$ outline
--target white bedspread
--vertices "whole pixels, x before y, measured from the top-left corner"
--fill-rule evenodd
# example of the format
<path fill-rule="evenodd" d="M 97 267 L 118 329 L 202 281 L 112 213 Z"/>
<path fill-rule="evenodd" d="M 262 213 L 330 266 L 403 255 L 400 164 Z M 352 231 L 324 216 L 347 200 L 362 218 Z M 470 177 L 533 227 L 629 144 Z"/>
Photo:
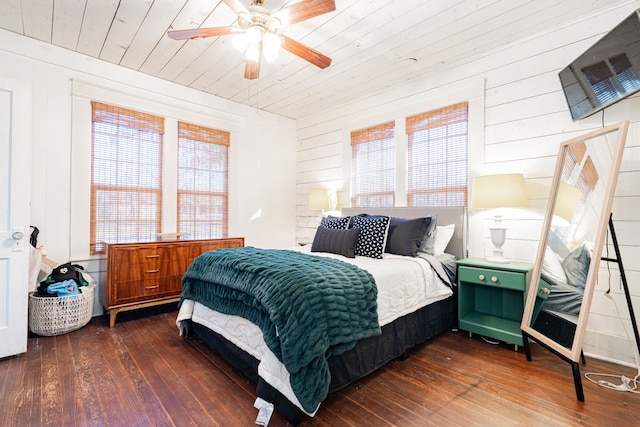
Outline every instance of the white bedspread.
<path fill-rule="evenodd" d="M 427 305 L 444 299 L 452 295 L 452 289 L 443 283 L 427 260 L 421 257 L 412 258 L 385 253 L 384 259 L 375 259 L 359 256 L 353 259 L 331 254 L 314 252 L 312 255 L 332 257 L 358 266 L 370 272 L 375 279 L 378 290 L 377 301 L 378 305 L 379 325 L 383 326 L 403 316 Z M 284 366 L 268 348 L 262 337 L 262 333 L 258 326 L 241 317 L 219 313 L 193 301 L 185 300 L 181 306 L 176 323 L 183 334 L 181 322 L 188 319 L 207 327 L 231 342 L 260 361 L 258 371 L 259 375 L 308 415 L 313 416 L 315 412 L 309 413 L 304 410 L 292 390 L 289 381 L 289 375 Z M 305 252 L 310 252 L 310 246 L 305 246 L 296 249 Z"/>

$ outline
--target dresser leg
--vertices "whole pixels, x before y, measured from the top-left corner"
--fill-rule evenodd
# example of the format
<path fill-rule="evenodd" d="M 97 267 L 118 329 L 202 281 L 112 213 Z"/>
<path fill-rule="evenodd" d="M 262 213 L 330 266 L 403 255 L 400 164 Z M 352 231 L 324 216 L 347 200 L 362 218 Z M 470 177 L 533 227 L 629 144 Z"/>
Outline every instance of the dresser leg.
<path fill-rule="evenodd" d="M 109 327 L 112 328 L 115 326 L 116 318 L 118 311 L 117 309 L 112 309 L 109 311 L 110 317 Z"/>

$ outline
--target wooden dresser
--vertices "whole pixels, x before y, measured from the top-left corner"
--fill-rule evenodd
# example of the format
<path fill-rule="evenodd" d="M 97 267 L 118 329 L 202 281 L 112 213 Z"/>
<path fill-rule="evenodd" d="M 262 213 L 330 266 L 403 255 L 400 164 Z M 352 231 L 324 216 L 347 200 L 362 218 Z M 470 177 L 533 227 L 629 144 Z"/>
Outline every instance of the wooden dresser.
<path fill-rule="evenodd" d="M 182 289 L 181 284 L 182 277 L 191 263 L 198 255 L 211 250 L 244 246 L 244 238 L 222 238 L 202 240 L 179 240 L 113 244 L 107 245 L 106 271 L 106 280 L 100 284 L 100 294 L 101 302 L 110 315 L 110 327 L 114 326 L 117 314 L 120 312 L 174 302 L 178 301 Z"/>

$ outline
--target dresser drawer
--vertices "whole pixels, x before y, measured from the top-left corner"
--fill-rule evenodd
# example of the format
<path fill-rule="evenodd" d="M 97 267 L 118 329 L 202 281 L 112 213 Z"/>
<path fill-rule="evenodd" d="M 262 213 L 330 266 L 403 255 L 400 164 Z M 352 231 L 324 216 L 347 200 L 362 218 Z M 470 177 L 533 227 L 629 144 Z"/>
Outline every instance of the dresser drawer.
<path fill-rule="evenodd" d="M 111 265 L 118 269 L 123 269 L 142 264 L 159 265 L 159 261 L 163 258 L 166 248 L 151 246 L 152 247 L 140 246 L 130 246 L 132 247 L 120 248 L 113 250 L 108 254 L 111 258 Z"/>
<path fill-rule="evenodd" d="M 460 281 L 479 285 L 494 286 L 506 289 L 510 289 L 524 291 L 526 286 L 525 277 L 522 273 L 505 271 L 499 271 L 494 269 L 473 267 L 461 266 L 458 271 L 458 276 Z"/>

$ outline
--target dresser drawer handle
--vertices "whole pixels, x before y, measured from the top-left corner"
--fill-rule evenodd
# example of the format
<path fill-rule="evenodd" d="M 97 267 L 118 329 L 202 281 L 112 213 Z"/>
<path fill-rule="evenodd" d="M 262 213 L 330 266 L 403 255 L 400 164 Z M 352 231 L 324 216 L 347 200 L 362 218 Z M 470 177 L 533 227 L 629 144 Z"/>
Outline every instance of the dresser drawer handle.
<path fill-rule="evenodd" d="M 159 255 L 157 254 L 155 255 L 148 255 L 144 257 L 148 259 L 151 258 L 159 258 Z"/>
<path fill-rule="evenodd" d="M 154 285 L 156 286 L 151 286 L 145 287 L 145 290 L 150 290 L 159 288 L 159 285 Z"/>
<path fill-rule="evenodd" d="M 478 276 L 479 280 L 483 281 L 485 280 L 485 276 L 481 274 Z"/>
<path fill-rule="evenodd" d="M 160 271 L 157 269 L 153 270 L 147 270 L 146 273 L 157 273 Z"/>
<path fill-rule="evenodd" d="M 492 276 L 491 279 L 492 282 L 495 283 L 499 280 L 498 279 L 496 276 Z"/>

